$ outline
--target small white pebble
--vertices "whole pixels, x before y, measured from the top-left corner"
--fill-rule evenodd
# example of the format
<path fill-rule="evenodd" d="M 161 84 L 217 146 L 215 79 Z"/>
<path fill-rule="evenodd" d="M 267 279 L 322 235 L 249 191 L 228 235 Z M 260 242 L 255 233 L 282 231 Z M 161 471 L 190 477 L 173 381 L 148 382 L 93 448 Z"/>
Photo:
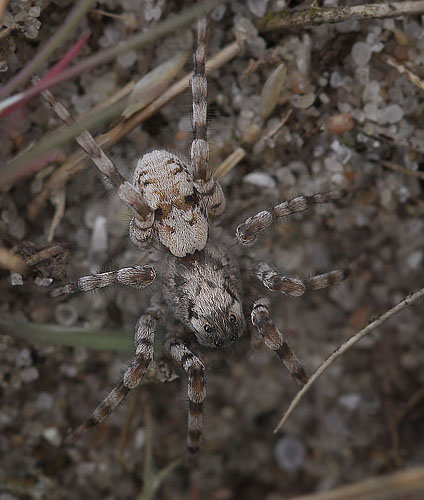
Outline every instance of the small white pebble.
<path fill-rule="evenodd" d="M 350 393 L 342 396 L 338 399 L 338 403 L 342 406 L 350 410 L 352 410 L 356 409 L 361 401 L 361 395 L 356 393 Z"/>
<path fill-rule="evenodd" d="M 422 250 L 418 250 L 413 252 L 407 257 L 406 261 L 409 267 L 414 270 L 419 268 L 423 259 L 423 252 Z"/>
<path fill-rule="evenodd" d="M 37 379 L 38 379 L 39 375 L 37 368 L 33 367 L 29 367 L 21 370 L 19 373 L 21 381 L 26 382 L 24 383 L 29 383 Z"/>
<path fill-rule="evenodd" d="M 44 430 L 42 434 L 43 436 L 46 440 L 47 441 L 54 446 L 59 446 L 61 443 L 62 439 L 60 434 L 57 428 L 53 427 L 49 427 Z"/>
<path fill-rule="evenodd" d="M 99 215 L 95 220 L 91 240 L 91 245 L 90 249 L 92 253 L 99 252 L 105 252 L 108 248 L 108 236 L 107 219 L 104 215 Z"/>
<path fill-rule="evenodd" d="M 384 109 L 382 113 L 382 120 L 387 123 L 393 124 L 398 122 L 399 121 L 403 118 L 403 111 L 401 107 L 399 105 L 395 104 L 391 104 Z"/>
<path fill-rule="evenodd" d="M 47 287 L 52 283 L 53 279 L 51 278 L 44 278 L 36 277 L 34 281 L 37 286 L 43 287 Z"/>
<path fill-rule="evenodd" d="M 369 61 L 371 57 L 372 53 L 371 51 L 371 47 L 365 42 L 360 41 L 355 43 L 352 48 L 352 52 L 351 53 L 353 61 L 359 66 L 366 65 Z"/>
<path fill-rule="evenodd" d="M 280 467 L 285 471 L 293 473 L 297 471 L 303 467 L 305 456 L 306 455 L 305 446 L 299 440 L 289 436 L 286 436 L 278 441 L 275 448 L 275 457 Z"/>
<path fill-rule="evenodd" d="M 19 286 L 23 285 L 23 279 L 21 274 L 13 272 L 11 273 L 10 274 L 10 280 L 12 285 L 15 286 Z"/>
<path fill-rule="evenodd" d="M 68 303 L 62 303 L 57 305 L 54 312 L 55 317 L 58 323 L 64 326 L 71 326 L 77 321 L 78 317 L 78 312 L 76 308 L 72 304 Z"/>
<path fill-rule="evenodd" d="M 254 185 L 271 189 L 275 188 L 276 184 L 275 180 L 268 174 L 263 172 L 252 172 L 244 176 L 243 181 Z"/>

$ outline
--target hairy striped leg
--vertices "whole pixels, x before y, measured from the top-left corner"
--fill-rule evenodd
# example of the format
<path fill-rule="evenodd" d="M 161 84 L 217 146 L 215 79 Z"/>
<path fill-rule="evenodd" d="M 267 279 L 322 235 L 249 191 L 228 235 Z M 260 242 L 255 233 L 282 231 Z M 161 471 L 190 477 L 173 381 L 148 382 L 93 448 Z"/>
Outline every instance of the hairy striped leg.
<path fill-rule="evenodd" d="M 154 214 L 151 208 L 144 201 L 138 190 L 129 182 L 125 180 L 116 168 L 111 159 L 102 150 L 88 130 L 84 130 L 74 139 L 87 154 L 103 175 L 107 177 L 112 184 L 117 188 L 118 194 L 122 201 L 128 205 L 133 211 L 135 215 L 131 223 L 135 228 L 139 241 L 145 241 L 149 239 L 152 233 L 152 226 L 154 219 Z M 44 90 L 42 95 L 46 102 L 51 106 L 53 110 L 62 121 L 71 126 L 76 124 L 70 112 L 62 103 L 57 100 L 49 90 Z M 33 79 L 35 82 L 39 81 L 38 77 Z"/>
<path fill-rule="evenodd" d="M 206 386 L 204 376 L 205 367 L 202 361 L 188 349 L 182 340 L 174 337 L 167 340 L 166 347 L 172 359 L 179 364 L 188 373 L 188 391 L 189 405 L 187 442 L 189 454 L 192 456 L 199 450 L 202 438 L 203 422 L 203 404 L 206 394 Z"/>
<path fill-rule="evenodd" d="M 191 83 L 193 104 L 192 106 L 193 140 L 190 153 L 193 176 L 195 186 L 199 194 L 205 199 L 207 210 L 210 215 L 219 215 L 225 210 L 225 198 L 221 187 L 219 183 L 213 179 L 208 168 L 209 158 L 209 145 L 207 139 L 207 81 L 205 69 L 206 63 L 207 17 L 201 17 L 198 21 L 196 50 L 194 56 L 194 69 Z"/>
<path fill-rule="evenodd" d="M 269 306 L 270 302 L 268 298 L 260 298 L 254 303 L 251 314 L 251 321 L 263 338 L 265 345 L 276 353 L 294 379 L 302 385 L 306 383 L 308 379 L 307 375 L 296 356 L 291 350 L 285 341 L 283 335 L 275 324 L 270 318 Z"/>
<path fill-rule="evenodd" d="M 276 205 L 271 211 L 262 211 L 249 218 L 237 227 L 236 232 L 237 239 L 244 245 L 251 245 L 255 243 L 259 233 L 271 225 L 273 221 L 294 214 L 302 212 L 313 206 L 313 205 L 327 203 L 341 199 L 347 195 L 347 190 L 337 190 L 324 193 L 319 193 L 309 196 L 305 196 L 301 195 Z"/>
<path fill-rule="evenodd" d="M 67 439 L 68 443 L 78 438 L 89 429 L 104 421 L 120 404 L 130 391 L 139 385 L 142 380 L 153 357 L 154 351 L 154 335 L 156 328 L 156 324 L 162 315 L 162 309 L 156 305 L 149 308 L 139 319 L 136 326 L 134 342 L 135 344 L 135 356 L 125 373 L 122 380 L 106 397 L 87 420 L 74 431 Z"/>
<path fill-rule="evenodd" d="M 52 291 L 51 295 L 54 297 L 70 294 L 80 291 L 85 292 L 106 287 L 113 284 L 118 283 L 138 289 L 144 288 L 152 283 L 156 277 L 156 272 L 154 268 L 148 264 L 144 266 L 139 266 L 124 268 L 114 271 L 85 276 L 81 277 L 75 282 L 67 284 Z"/>
<path fill-rule="evenodd" d="M 340 283 L 349 276 L 352 270 L 352 264 L 343 269 L 333 270 L 329 272 L 307 278 L 290 278 L 283 275 L 279 275 L 272 266 L 267 263 L 262 262 L 257 265 L 257 277 L 262 281 L 263 285 L 271 291 L 277 291 L 289 296 L 298 297 L 302 295 L 307 291 L 317 290 Z"/>

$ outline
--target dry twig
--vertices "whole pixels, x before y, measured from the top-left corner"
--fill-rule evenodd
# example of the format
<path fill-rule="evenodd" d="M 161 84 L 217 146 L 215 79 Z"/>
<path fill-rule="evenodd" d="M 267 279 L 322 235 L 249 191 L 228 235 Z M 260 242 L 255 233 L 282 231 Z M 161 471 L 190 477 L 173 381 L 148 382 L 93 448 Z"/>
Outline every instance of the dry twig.
<path fill-rule="evenodd" d="M 390 55 L 386 54 L 380 54 L 380 58 L 385 62 L 396 69 L 401 75 L 405 75 L 411 82 L 424 91 L 424 80 L 419 77 L 415 72 L 402 63 L 397 59 Z"/>
<path fill-rule="evenodd" d="M 103 150 L 107 151 L 117 142 L 135 127 L 149 118 L 165 105 L 177 96 L 187 90 L 190 84 L 191 72 L 177 82 L 145 108 L 132 116 L 127 120 L 121 119 L 118 124 L 107 132 L 96 137 L 96 141 Z M 86 168 L 84 161 L 88 156 L 82 152 L 78 152 L 71 155 L 59 169 L 53 173 L 41 192 L 31 203 L 28 208 L 29 216 L 32 220 L 36 217 L 50 196 L 52 192 L 63 188 L 71 177 Z M 225 64 L 239 53 L 241 49 L 240 45 L 236 41 L 223 49 L 206 64 L 206 72 L 209 73 Z"/>
<path fill-rule="evenodd" d="M 327 358 L 312 375 L 309 380 L 296 395 L 290 404 L 274 431 L 274 433 L 279 431 L 298 404 L 311 387 L 316 381 L 331 365 L 338 358 L 360 340 L 382 324 L 388 319 L 414 303 L 424 296 L 424 288 L 410 294 L 400 301 L 399 303 L 370 323 L 364 328 L 351 337 Z"/>
<path fill-rule="evenodd" d="M 379 500 L 386 499 L 399 500 L 409 498 L 417 498 L 419 497 L 406 496 L 420 492 L 424 492 L 424 466 L 420 466 L 404 471 L 398 472 L 385 476 L 372 478 L 326 492 L 320 492 L 313 494 L 293 497 L 289 500 Z"/>
<path fill-rule="evenodd" d="M 410 1 L 387 3 L 383 2 L 379 3 L 359 5 L 350 7 L 331 7 L 327 8 L 313 7 L 309 9 L 278 13 L 274 13 L 269 16 L 265 17 L 260 26 L 260 30 L 264 32 L 297 28 L 302 28 L 319 25 L 327 23 L 338 23 L 352 19 L 361 19 L 359 20 L 387 18 L 409 15 L 424 14 L 424 0 L 417 0 L 415 1 Z"/>
<path fill-rule="evenodd" d="M 247 152 L 243 148 L 239 147 L 234 151 L 215 169 L 214 173 L 214 177 L 219 181 L 227 175 L 245 156 Z"/>
<path fill-rule="evenodd" d="M 381 161 L 381 164 L 386 167 L 394 171 L 407 175 L 419 178 L 419 179 L 424 180 L 424 172 L 412 170 L 410 169 L 388 161 Z"/>

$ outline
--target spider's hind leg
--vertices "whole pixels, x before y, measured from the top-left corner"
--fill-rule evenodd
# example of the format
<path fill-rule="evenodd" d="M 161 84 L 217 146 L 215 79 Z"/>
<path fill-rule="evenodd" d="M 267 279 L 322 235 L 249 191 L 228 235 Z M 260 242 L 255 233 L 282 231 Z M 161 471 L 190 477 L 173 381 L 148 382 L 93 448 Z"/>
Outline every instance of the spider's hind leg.
<path fill-rule="evenodd" d="M 123 378 L 94 411 L 90 417 L 66 438 L 68 444 L 78 438 L 89 429 L 101 423 L 118 407 L 129 392 L 140 384 L 153 358 L 154 350 L 154 336 L 157 322 L 162 316 L 163 312 L 160 306 L 155 303 L 139 318 L 136 326 L 134 342 L 135 342 L 135 356 L 124 374 Z"/>

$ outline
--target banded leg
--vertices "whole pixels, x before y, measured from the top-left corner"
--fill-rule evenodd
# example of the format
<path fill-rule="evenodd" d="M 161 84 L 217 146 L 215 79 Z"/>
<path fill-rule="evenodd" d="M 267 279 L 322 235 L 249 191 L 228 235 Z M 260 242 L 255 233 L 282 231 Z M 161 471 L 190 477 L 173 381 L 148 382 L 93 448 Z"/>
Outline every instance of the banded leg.
<path fill-rule="evenodd" d="M 236 230 L 236 236 L 240 243 L 244 245 L 251 245 L 255 243 L 259 233 L 271 225 L 273 221 L 287 216 L 305 211 L 313 205 L 327 203 L 340 199 L 346 196 L 347 190 L 336 190 L 325 193 L 319 193 L 309 196 L 305 196 L 301 195 L 279 204 L 270 211 L 262 211 L 249 218 L 243 223 L 238 226 Z"/>
<path fill-rule="evenodd" d="M 271 291 L 277 291 L 289 296 L 298 297 L 302 295 L 307 291 L 319 290 L 326 287 L 335 285 L 341 282 L 349 276 L 352 270 L 352 264 L 343 269 L 333 270 L 329 272 L 307 278 L 291 278 L 278 274 L 272 266 L 266 263 L 260 262 L 257 268 L 257 277 L 262 281 L 263 285 Z"/>
<path fill-rule="evenodd" d="M 106 397 L 102 402 L 94 411 L 91 416 L 72 433 L 68 436 L 67 441 L 70 442 L 77 439 L 89 429 L 104 421 L 120 404 L 127 394 L 133 389 L 139 385 L 142 380 L 153 357 L 154 349 L 154 335 L 156 328 L 156 324 L 162 315 L 162 311 L 160 307 L 155 306 L 150 308 L 139 319 L 136 326 L 134 342 L 135 344 L 135 356 L 125 373 L 122 380 Z"/>
<path fill-rule="evenodd" d="M 263 338 L 265 345 L 276 353 L 296 382 L 302 385 L 306 383 L 308 379 L 307 375 L 296 356 L 291 350 L 285 341 L 283 335 L 275 324 L 270 318 L 269 305 L 269 300 L 266 298 L 260 298 L 254 303 L 251 315 L 251 321 Z"/>
<path fill-rule="evenodd" d="M 188 393 L 189 403 L 188 426 L 188 432 L 187 439 L 188 451 L 191 457 L 199 450 L 202 438 L 203 422 L 203 404 L 206 394 L 206 386 L 204 376 L 205 367 L 202 361 L 186 347 L 182 340 L 174 337 L 169 339 L 166 344 L 167 349 L 172 359 L 181 365 L 188 375 Z"/>
<path fill-rule="evenodd" d="M 209 145 L 207 139 L 207 81 L 205 69 L 206 59 L 207 17 L 201 17 L 198 21 L 196 49 L 194 56 L 194 69 L 191 83 L 193 104 L 192 111 L 193 135 L 193 141 L 191 147 L 191 164 L 193 172 L 194 183 L 197 191 L 205 200 L 205 204 L 208 211 L 209 215 L 219 215 L 225 210 L 225 198 L 220 184 L 212 178 L 208 169 L 209 157 Z"/>
<path fill-rule="evenodd" d="M 144 288 L 152 283 L 156 277 L 156 272 L 154 268 L 148 264 L 144 266 L 139 266 L 124 268 L 114 271 L 85 276 L 81 277 L 75 282 L 67 284 L 52 291 L 51 295 L 54 297 L 70 294 L 80 291 L 85 292 L 106 287 L 113 284 L 118 283 L 138 289 Z"/>
<path fill-rule="evenodd" d="M 129 182 L 125 180 L 116 168 L 112 161 L 102 150 L 88 130 L 83 130 L 76 138 L 77 142 L 90 158 L 103 175 L 107 177 L 112 184 L 117 188 L 118 194 L 122 201 L 128 205 L 135 213 L 135 222 L 140 231 L 146 231 L 149 235 L 143 235 L 144 240 L 150 236 L 154 217 L 153 211 L 144 201 L 138 190 Z M 70 127 L 76 124 L 70 112 L 62 103 L 57 100 L 49 90 L 45 90 L 41 93 L 45 100 L 52 108 L 59 118 Z M 37 77 L 32 81 L 40 81 Z"/>

